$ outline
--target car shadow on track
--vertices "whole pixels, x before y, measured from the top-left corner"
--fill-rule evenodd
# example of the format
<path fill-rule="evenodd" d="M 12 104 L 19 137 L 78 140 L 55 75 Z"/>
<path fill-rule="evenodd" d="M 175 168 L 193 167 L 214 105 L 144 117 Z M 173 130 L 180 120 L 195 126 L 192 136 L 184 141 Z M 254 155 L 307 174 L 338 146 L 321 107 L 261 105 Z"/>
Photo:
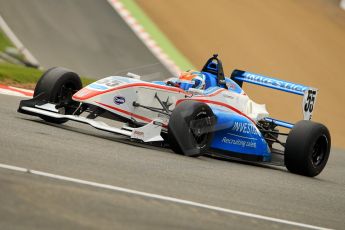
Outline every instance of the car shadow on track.
<path fill-rule="evenodd" d="M 111 141 L 113 141 L 131 146 L 137 146 L 137 147 L 149 149 L 176 155 L 183 157 L 183 156 L 173 152 L 168 146 L 169 145 L 162 146 L 162 144 L 152 143 L 146 143 L 137 141 L 117 134 L 104 132 L 105 131 L 98 131 L 103 133 L 97 133 L 93 130 L 85 129 L 81 127 L 75 127 L 64 124 L 56 124 L 47 122 L 43 120 L 29 118 L 17 117 L 22 120 L 31 121 L 39 124 L 48 125 L 57 128 L 90 136 Z M 202 157 L 195 158 L 195 160 L 205 161 L 209 161 L 211 159 L 227 162 L 245 164 L 243 165 L 248 165 L 274 170 L 287 172 L 287 170 L 281 166 L 271 165 L 265 164 L 258 162 L 254 162 L 246 161 L 241 159 L 233 158 L 226 158 L 219 156 L 209 154 Z"/>

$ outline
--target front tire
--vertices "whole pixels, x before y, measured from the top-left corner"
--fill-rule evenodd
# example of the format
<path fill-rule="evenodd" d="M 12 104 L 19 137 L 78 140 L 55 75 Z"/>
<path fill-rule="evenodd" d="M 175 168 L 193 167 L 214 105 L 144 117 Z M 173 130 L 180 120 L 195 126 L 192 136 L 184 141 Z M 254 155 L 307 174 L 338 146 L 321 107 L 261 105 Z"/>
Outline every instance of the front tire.
<path fill-rule="evenodd" d="M 316 176 L 321 173 L 325 166 L 328 160 L 330 152 L 331 143 L 331 139 L 329 131 L 326 126 L 322 124 L 306 120 L 302 120 L 295 124 L 293 128 L 290 132 L 286 142 L 285 151 L 285 164 L 287 168 L 290 172 L 306 176 L 312 177 Z"/>
<path fill-rule="evenodd" d="M 172 150 L 177 153 L 192 157 L 197 157 L 202 155 L 206 152 L 210 145 L 212 140 L 213 134 L 213 128 L 215 121 L 215 117 L 211 109 L 207 104 L 191 100 L 187 100 L 180 103 L 173 111 L 169 121 L 168 128 L 168 142 Z"/>
<path fill-rule="evenodd" d="M 82 84 L 79 76 L 75 73 L 68 69 L 60 67 L 55 67 L 46 71 L 39 80 L 35 88 L 34 93 L 34 97 L 39 96 L 40 94 L 40 99 L 48 103 L 52 103 L 57 105 L 60 109 L 61 113 L 66 114 L 72 114 L 79 103 L 72 100 L 73 94 L 82 88 Z M 43 115 L 39 116 L 46 121 L 58 124 L 64 123 L 68 119 L 61 119 L 53 118 Z"/>

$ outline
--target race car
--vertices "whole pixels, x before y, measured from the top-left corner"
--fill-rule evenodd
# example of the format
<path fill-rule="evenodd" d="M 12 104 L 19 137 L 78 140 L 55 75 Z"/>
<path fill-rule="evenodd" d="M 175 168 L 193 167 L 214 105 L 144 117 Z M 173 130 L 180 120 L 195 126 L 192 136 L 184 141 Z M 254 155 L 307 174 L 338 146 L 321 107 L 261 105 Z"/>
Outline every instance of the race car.
<path fill-rule="evenodd" d="M 126 136 L 133 140 L 150 143 L 159 142 L 171 148 L 174 152 L 192 157 L 197 157 L 203 155 L 210 155 L 225 158 L 278 165 L 285 165 L 290 172 L 311 177 L 318 175 L 324 168 L 328 160 L 331 146 L 331 139 L 329 131 L 324 125 L 311 121 L 318 91 L 314 88 L 257 74 L 239 70 L 234 70 L 228 78 L 224 74 L 222 63 L 217 55 L 212 55 L 198 74 L 198 82 L 192 78 L 173 78 L 173 80 L 148 82 L 140 80 L 140 76 L 129 72 L 126 76 L 110 76 L 97 81 L 83 88 L 79 76 L 72 71 L 61 67 L 54 67 L 45 72 L 36 84 L 33 99 L 21 101 L 17 112 L 37 116 L 48 122 L 61 124 L 69 120 L 88 124 L 98 129 Z M 304 119 L 294 124 L 270 117 L 265 105 L 258 104 L 248 97 L 242 87 L 244 83 L 249 83 L 302 96 L 303 100 L 302 107 Z M 115 127 L 97 119 L 100 117 L 106 118 L 122 122 L 122 127 Z M 288 128 L 290 132 L 279 132 L 279 127 Z"/>

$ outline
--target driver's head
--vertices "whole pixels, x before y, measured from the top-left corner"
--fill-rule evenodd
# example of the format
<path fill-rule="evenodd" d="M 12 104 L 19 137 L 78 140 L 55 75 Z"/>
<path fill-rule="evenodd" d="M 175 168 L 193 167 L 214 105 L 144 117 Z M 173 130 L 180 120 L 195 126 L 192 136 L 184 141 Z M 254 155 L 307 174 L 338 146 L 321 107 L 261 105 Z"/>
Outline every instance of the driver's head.
<path fill-rule="evenodd" d="M 194 73 L 198 72 L 194 70 L 186 70 L 188 71 L 181 72 L 181 74 L 179 76 L 179 80 L 183 80 L 181 81 L 185 80 L 190 81 L 194 78 L 195 74 Z"/>
<path fill-rule="evenodd" d="M 182 81 L 189 81 L 193 82 L 193 86 L 191 87 L 199 89 L 204 89 L 205 87 L 205 75 L 198 71 L 192 70 L 187 70 L 189 71 L 182 72 L 179 77 L 179 80 Z"/>

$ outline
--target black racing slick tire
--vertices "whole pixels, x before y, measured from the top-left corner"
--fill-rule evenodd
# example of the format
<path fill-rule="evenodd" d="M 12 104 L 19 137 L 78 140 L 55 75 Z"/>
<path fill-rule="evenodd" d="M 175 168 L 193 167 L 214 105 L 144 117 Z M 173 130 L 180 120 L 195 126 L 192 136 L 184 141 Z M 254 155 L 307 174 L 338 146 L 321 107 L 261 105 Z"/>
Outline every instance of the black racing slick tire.
<path fill-rule="evenodd" d="M 169 120 L 168 129 L 168 142 L 172 150 L 177 153 L 192 157 L 197 157 L 205 154 L 211 143 L 213 135 L 213 129 L 215 122 L 215 117 L 211 109 L 207 104 L 195 101 L 190 100 L 186 100 L 177 105 L 173 111 Z"/>
<path fill-rule="evenodd" d="M 61 113 L 66 114 L 72 114 L 79 103 L 72 100 L 73 94 L 82 88 L 82 83 L 79 76 L 71 70 L 61 67 L 55 67 L 46 71 L 39 80 L 36 85 L 34 92 L 34 97 L 38 96 L 44 101 L 48 103 L 52 103 L 57 105 L 60 109 Z M 59 119 L 46 116 L 39 116 L 46 121 L 54 123 L 59 124 L 63 123 L 67 121 L 66 119 Z"/>
<path fill-rule="evenodd" d="M 330 153 L 331 143 L 331 139 L 329 131 L 326 126 L 322 124 L 306 120 L 302 120 L 295 124 L 288 136 L 285 148 L 285 152 L 284 156 L 285 164 L 287 168 L 290 172 L 306 176 L 312 177 L 316 176 L 321 173 L 325 166 L 328 160 Z"/>

